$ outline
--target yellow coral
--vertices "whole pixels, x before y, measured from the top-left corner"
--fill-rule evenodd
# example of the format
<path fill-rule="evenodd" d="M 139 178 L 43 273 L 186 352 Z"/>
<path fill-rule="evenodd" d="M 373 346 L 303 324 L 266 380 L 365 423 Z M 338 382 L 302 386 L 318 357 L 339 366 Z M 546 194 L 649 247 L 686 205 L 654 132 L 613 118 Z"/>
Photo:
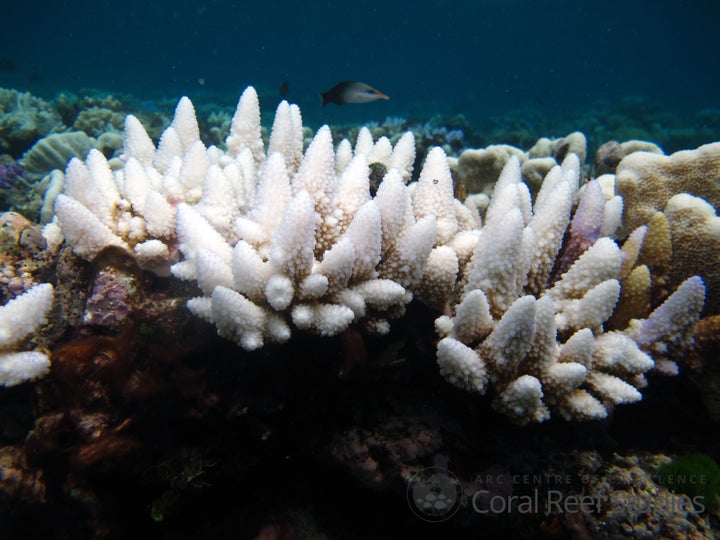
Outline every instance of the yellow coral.
<path fill-rule="evenodd" d="M 685 194 L 674 195 L 669 201 L 664 212 L 670 226 L 672 245 L 672 264 L 670 270 L 670 283 L 672 288 L 691 275 L 700 275 L 705 282 L 707 290 L 705 308 L 705 315 L 720 313 L 720 220 L 712 206 L 702 199 Z"/>
<path fill-rule="evenodd" d="M 648 228 L 638 258 L 638 264 L 646 264 L 650 270 L 652 279 L 652 296 L 651 301 L 652 305 L 657 305 L 670 293 L 668 288 L 670 269 L 672 262 L 672 245 L 668 220 L 662 212 L 655 212 L 648 221 Z"/>
<path fill-rule="evenodd" d="M 705 199 L 717 209 L 720 204 L 720 142 L 700 146 L 698 149 L 677 152 L 669 156 L 665 156 L 647 152 L 635 152 L 624 158 L 618 165 L 616 175 L 616 191 L 624 200 L 624 231 L 629 232 L 639 226 L 647 223 L 655 211 L 662 210 L 673 195 L 681 193 L 687 193 Z"/>

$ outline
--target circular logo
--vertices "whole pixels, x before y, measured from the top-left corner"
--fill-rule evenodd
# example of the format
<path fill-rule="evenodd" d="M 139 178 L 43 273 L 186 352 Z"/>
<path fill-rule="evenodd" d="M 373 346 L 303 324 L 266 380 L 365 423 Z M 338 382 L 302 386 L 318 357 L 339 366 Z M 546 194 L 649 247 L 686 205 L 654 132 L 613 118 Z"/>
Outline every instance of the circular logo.
<path fill-rule="evenodd" d="M 462 500 L 462 486 L 457 477 L 451 472 L 441 467 L 429 467 L 416 472 L 410 476 L 408 480 L 407 497 L 410 508 L 417 517 L 427 522 L 442 522 L 452 517 L 460 507 Z"/>

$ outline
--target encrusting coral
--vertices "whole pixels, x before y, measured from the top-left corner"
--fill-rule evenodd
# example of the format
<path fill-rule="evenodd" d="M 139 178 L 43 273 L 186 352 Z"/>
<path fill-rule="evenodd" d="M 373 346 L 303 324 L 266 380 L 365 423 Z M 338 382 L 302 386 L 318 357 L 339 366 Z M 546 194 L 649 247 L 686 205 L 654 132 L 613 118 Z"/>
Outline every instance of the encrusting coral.
<path fill-rule="evenodd" d="M 476 207 L 454 199 L 450 163 L 441 148 L 430 149 L 417 181 L 409 184 L 415 157 L 413 136 L 408 132 L 393 146 L 386 137 L 374 142 L 368 129 L 360 131 L 354 148 L 346 139 L 334 147 L 329 127 L 320 128 L 303 155 L 303 125 L 297 106 L 279 103 L 266 151 L 263 143 L 257 94 L 249 87 L 240 99 L 223 149 L 201 143 L 193 105 L 184 97 L 156 147 L 138 120 L 128 116 L 120 164 L 111 164 L 98 151 L 91 151 L 85 162 L 73 160 L 66 170 L 63 194 L 57 196 L 55 221 L 46 228 L 46 238 L 57 244 L 60 229 L 75 253 L 89 261 L 109 245 L 131 254 L 146 269 L 196 282 L 204 295 L 188 300 L 189 311 L 218 327 L 218 333 L 248 350 L 289 340 L 294 328 L 325 336 L 338 334 L 354 323 L 374 333 L 385 333 L 414 296 L 437 310 L 451 309 L 435 322 L 441 339 L 437 357 L 441 372 L 453 385 L 484 394 L 490 383 L 496 388 L 494 406 L 518 423 L 546 420 L 552 410 L 569 419 L 605 418 L 607 405 L 638 401 L 647 371 L 678 372 L 674 360 L 690 343 L 706 292 L 701 278 L 692 277 L 650 315 L 653 275 L 639 259 L 647 227 L 638 227 L 621 248 L 611 237 L 622 223 L 623 199 L 615 194 L 612 175 L 580 186 L 580 161 L 573 151 L 548 172 L 533 202 L 517 157 L 510 157 L 495 185 L 482 221 Z M 371 162 L 387 170 L 377 189 L 371 185 Z"/>

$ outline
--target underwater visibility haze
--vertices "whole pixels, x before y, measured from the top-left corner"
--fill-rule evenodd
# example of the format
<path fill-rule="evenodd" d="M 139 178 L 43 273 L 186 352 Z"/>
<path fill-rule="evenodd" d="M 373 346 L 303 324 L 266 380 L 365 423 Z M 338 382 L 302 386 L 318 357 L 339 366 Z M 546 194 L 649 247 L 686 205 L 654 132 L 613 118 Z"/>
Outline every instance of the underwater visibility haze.
<path fill-rule="evenodd" d="M 392 96 L 392 102 L 375 105 L 371 111 L 327 111 L 313 122 L 333 122 L 333 114 L 355 114 L 361 119 L 377 119 L 383 115 L 405 115 L 434 105 L 441 112 L 463 113 L 476 118 L 526 106 L 554 111 L 588 109 L 596 99 L 614 100 L 638 95 L 665 107 L 685 111 L 717 106 L 718 78 L 715 35 L 720 18 L 720 5 L 712 0 L 640 2 L 607 1 L 603 2 L 495 0 L 486 1 L 346 2 L 138 2 L 82 1 L 70 2 L 38 2 L 29 11 L 23 3 L 9 2 L 3 9 L 4 29 L 0 37 L 0 50 L 15 70 L 0 72 L 0 83 L 49 97 L 61 90 L 95 88 L 152 98 L 188 95 L 195 100 L 206 92 L 236 97 L 248 85 L 276 90 L 284 80 L 291 82 L 289 98 L 299 104 L 306 115 L 317 112 L 318 94 L 341 80 L 362 80 Z"/>
<path fill-rule="evenodd" d="M 519 0 L 109 2 L 4 2 L 0 51 L 0 537 L 11 539 L 239 538 L 260 539 L 527 538 L 541 539 L 720 538 L 720 74 L 718 1 L 541 1 Z"/>

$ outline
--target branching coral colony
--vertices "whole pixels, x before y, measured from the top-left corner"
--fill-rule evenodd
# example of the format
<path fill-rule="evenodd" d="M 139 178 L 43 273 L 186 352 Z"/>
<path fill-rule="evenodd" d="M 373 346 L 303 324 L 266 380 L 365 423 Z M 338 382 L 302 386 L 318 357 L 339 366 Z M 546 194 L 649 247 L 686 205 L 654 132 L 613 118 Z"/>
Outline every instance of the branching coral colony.
<path fill-rule="evenodd" d="M 692 331 L 703 307 L 705 289 L 701 278 L 690 277 L 659 307 L 649 314 L 650 269 L 637 261 L 647 227 L 638 227 L 620 247 L 612 237 L 622 220 L 622 198 L 614 194 L 613 177 L 580 185 L 580 163 L 573 153 L 548 173 L 533 203 L 516 159 L 511 159 L 501 174 L 483 219 L 474 205 L 455 200 L 449 162 L 440 147 L 429 151 L 417 182 L 409 183 L 415 156 L 414 137 L 408 132 L 394 146 L 384 137 L 375 142 L 367 130 L 362 130 L 354 147 L 345 139 L 334 147 L 329 127 L 320 128 L 304 154 L 300 109 L 283 101 L 277 109 L 267 150 L 263 146 L 257 93 L 248 87 L 239 102 L 224 149 L 202 144 L 193 106 L 187 97 L 180 100 L 173 120 L 155 146 L 136 117 L 126 118 L 123 156 L 111 164 L 97 151 L 69 163 L 55 205 L 55 218 L 45 229 L 47 241 L 56 245 L 64 239 L 78 256 L 90 260 L 105 246 L 115 246 L 133 255 L 141 266 L 160 274 L 196 281 L 204 295 L 187 301 L 190 311 L 216 326 L 219 334 L 250 351 L 270 342 L 286 342 L 295 328 L 325 336 L 338 334 L 353 324 L 384 334 L 413 297 L 445 313 L 437 319 L 437 360 L 442 375 L 455 386 L 482 394 L 494 386 L 494 406 L 519 424 L 544 421 L 553 411 L 568 419 L 593 419 L 607 416 L 605 404 L 639 401 L 648 371 L 678 372 L 674 361 L 692 341 Z M 388 171 L 373 197 L 370 190 L 369 163 L 382 162 Z"/>

